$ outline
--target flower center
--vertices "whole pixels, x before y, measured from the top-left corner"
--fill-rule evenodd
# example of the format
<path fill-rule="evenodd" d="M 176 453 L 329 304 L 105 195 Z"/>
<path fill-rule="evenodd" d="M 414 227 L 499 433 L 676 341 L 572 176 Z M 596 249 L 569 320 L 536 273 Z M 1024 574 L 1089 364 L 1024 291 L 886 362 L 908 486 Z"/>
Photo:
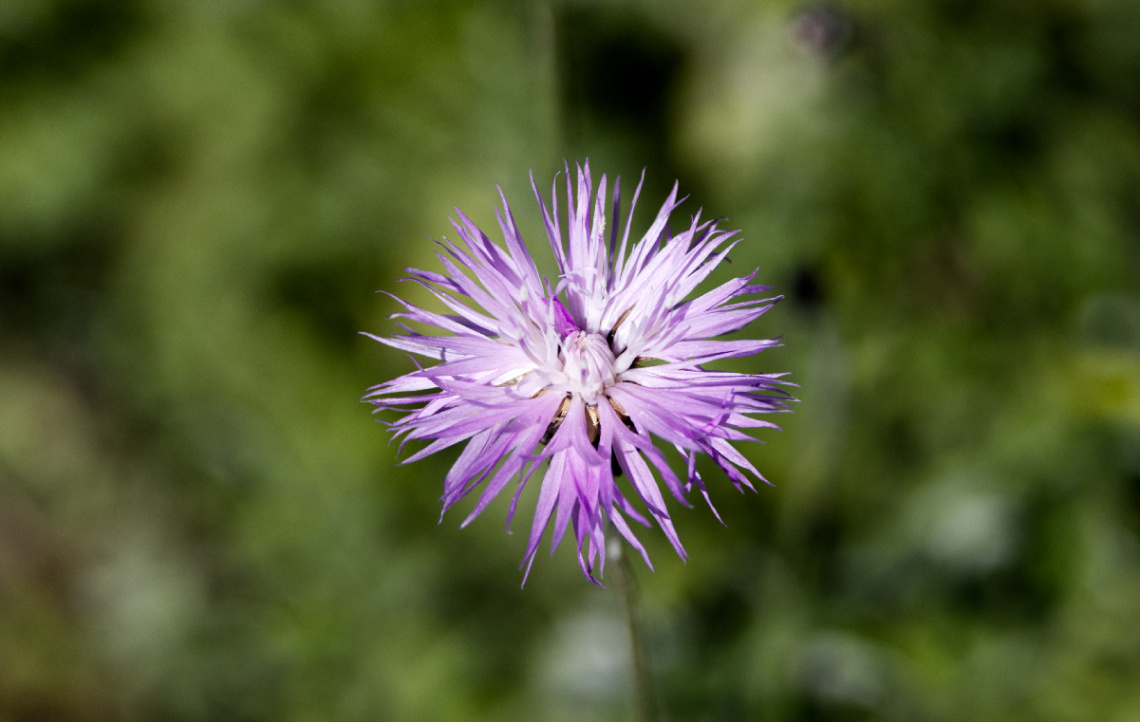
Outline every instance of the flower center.
<path fill-rule="evenodd" d="M 578 390 L 586 403 L 592 405 L 598 403 L 598 397 L 608 387 L 617 381 L 614 369 L 615 357 L 606 339 L 601 335 L 578 330 L 568 335 L 562 342 L 561 358 L 564 364 L 563 372 L 571 384 L 578 386 Z"/>

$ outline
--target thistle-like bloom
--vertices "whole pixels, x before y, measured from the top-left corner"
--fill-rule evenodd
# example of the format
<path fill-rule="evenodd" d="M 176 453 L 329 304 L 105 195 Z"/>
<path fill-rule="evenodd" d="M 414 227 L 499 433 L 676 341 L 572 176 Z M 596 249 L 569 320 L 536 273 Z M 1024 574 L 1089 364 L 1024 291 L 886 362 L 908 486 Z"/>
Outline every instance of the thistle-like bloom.
<path fill-rule="evenodd" d="M 629 248 L 629 223 L 642 185 L 638 184 L 624 229 L 619 233 L 620 181 L 615 182 L 612 203 L 614 223 L 606 234 L 606 178 L 603 174 L 594 198 L 588 163 L 578 169 L 576 195 L 567 169 L 567 214 L 564 234 L 554 189 L 549 209 L 531 180 L 560 273 L 556 286 L 540 275 L 501 191 L 502 212 L 495 211 L 507 248 L 494 243 L 460 210 L 453 224 L 463 244 L 444 240 L 438 257 L 445 273 L 408 269 L 412 279 L 425 286 L 452 314 L 434 313 L 398 300 L 407 311 L 393 315 L 439 329 L 441 335 L 425 335 L 399 324 L 409 333 L 376 341 L 441 361 L 370 389 L 364 400 L 382 409 L 395 408 L 407 413 L 392 424 L 397 437 L 431 441 L 403 463 L 415 461 L 461 442 L 468 442 L 444 480 L 443 511 L 484 483 L 481 496 L 462 526 L 469 524 L 514 479 L 518 480 L 509 514 L 513 517 L 523 488 L 541 466 L 546 465 L 523 564 L 528 574 L 545 529 L 553 517 L 552 554 L 569 526 L 573 528 L 581 570 L 593 582 L 605 559 L 605 533 L 609 524 L 653 566 L 627 520 L 651 526 L 640 506 L 655 520 L 683 560 L 687 557 L 672 523 L 658 479 L 683 506 L 693 485 L 709 500 L 697 463 L 698 454 L 708 454 L 740 490 L 753 488 L 742 469 L 764 479 L 731 442 L 752 439 L 739 429 L 776 426 L 752 415 L 786 409 L 789 397 L 779 390 L 781 374 L 745 374 L 705 369 L 705 365 L 722 359 L 749 356 L 776 344 L 778 340 L 709 340 L 739 330 L 768 310 L 780 298 L 738 299 L 770 289 L 750 283 L 755 274 L 731 280 L 686 301 L 733 247 L 736 231 L 726 232 L 697 215 L 685 231 L 672 236 L 666 223 L 678 204 L 676 184 L 645 235 Z M 672 470 L 654 437 L 676 449 L 687 468 L 684 482 Z"/>

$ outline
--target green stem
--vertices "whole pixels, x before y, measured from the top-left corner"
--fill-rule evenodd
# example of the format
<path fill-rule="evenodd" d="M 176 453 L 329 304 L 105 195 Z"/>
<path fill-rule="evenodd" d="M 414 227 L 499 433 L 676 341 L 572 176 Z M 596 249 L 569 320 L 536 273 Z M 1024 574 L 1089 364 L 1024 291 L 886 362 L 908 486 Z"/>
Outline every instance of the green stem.
<path fill-rule="evenodd" d="M 611 539 L 607 546 L 607 554 L 617 577 L 617 587 L 627 619 L 631 648 L 631 658 L 634 677 L 636 710 L 638 722 L 654 722 L 658 719 L 650 668 L 643 644 L 643 633 L 638 591 L 628 558 L 624 553 L 624 543 L 619 539 Z"/>

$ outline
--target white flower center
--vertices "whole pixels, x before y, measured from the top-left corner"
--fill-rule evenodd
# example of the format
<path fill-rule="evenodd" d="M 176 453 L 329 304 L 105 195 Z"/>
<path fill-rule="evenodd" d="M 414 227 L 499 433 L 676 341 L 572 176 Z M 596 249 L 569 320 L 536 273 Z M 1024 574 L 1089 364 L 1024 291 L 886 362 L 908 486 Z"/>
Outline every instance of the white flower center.
<path fill-rule="evenodd" d="M 601 335 L 578 330 L 568 335 L 563 341 L 560 357 L 563 362 L 563 372 L 571 385 L 575 386 L 585 402 L 592 405 L 598 403 L 598 398 L 606 389 L 617 381 L 614 369 L 615 357 L 606 339 Z"/>

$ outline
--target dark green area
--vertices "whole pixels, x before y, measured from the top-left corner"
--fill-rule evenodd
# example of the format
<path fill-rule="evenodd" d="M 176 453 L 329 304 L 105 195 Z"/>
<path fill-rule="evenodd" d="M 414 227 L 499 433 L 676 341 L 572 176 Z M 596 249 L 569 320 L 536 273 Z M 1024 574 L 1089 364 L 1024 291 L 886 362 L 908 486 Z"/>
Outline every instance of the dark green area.
<path fill-rule="evenodd" d="M 691 199 L 681 210 L 725 216 L 745 237 L 718 278 L 750 272 L 788 297 L 749 333 L 783 337 L 785 346 L 737 364 L 740 370 L 791 372 L 803 403 L 746 453 L 775 485 L 741 497 L 713 467 L 704 472 L 726 528 L 705 508 L 670 507 L 692 560 L 683 566 L 658 532 L 643 532 L 657 571 L 637 569 L 661 704 L 666 720 L 1130 720 L 1140 714 L 1140 5 L 1132 0 L 869 0 L 857 3 L 519 2 L 20 0 L 0 4 L 0 720 L 617 720 L 630 716 L 624 628 L 614 594 L 583 582 L 570 548 L 539 558 L 525 590 L 518 587 L 533 492 L 505 536 L 506 498 L 462 531 L 462 507 L 438 524 L 438 495 L 454 452 L 404 467 L 359 398 L 367 387 L 413 368 L 407 357 L 355 333 L 390 333 L 396 305 L 377 288 L 430 304 L 422 290 L 397 282 L 405 266 L 435 268 L 434 247 L 458 204 L 494 238 L 498 183 L 534 247 L 543 245 L 527 172 L 545 192 L 564 157 L 622 177 L 629 191 L 648 168 L 634 231 L 643 229 L 676 178 Z"/>

